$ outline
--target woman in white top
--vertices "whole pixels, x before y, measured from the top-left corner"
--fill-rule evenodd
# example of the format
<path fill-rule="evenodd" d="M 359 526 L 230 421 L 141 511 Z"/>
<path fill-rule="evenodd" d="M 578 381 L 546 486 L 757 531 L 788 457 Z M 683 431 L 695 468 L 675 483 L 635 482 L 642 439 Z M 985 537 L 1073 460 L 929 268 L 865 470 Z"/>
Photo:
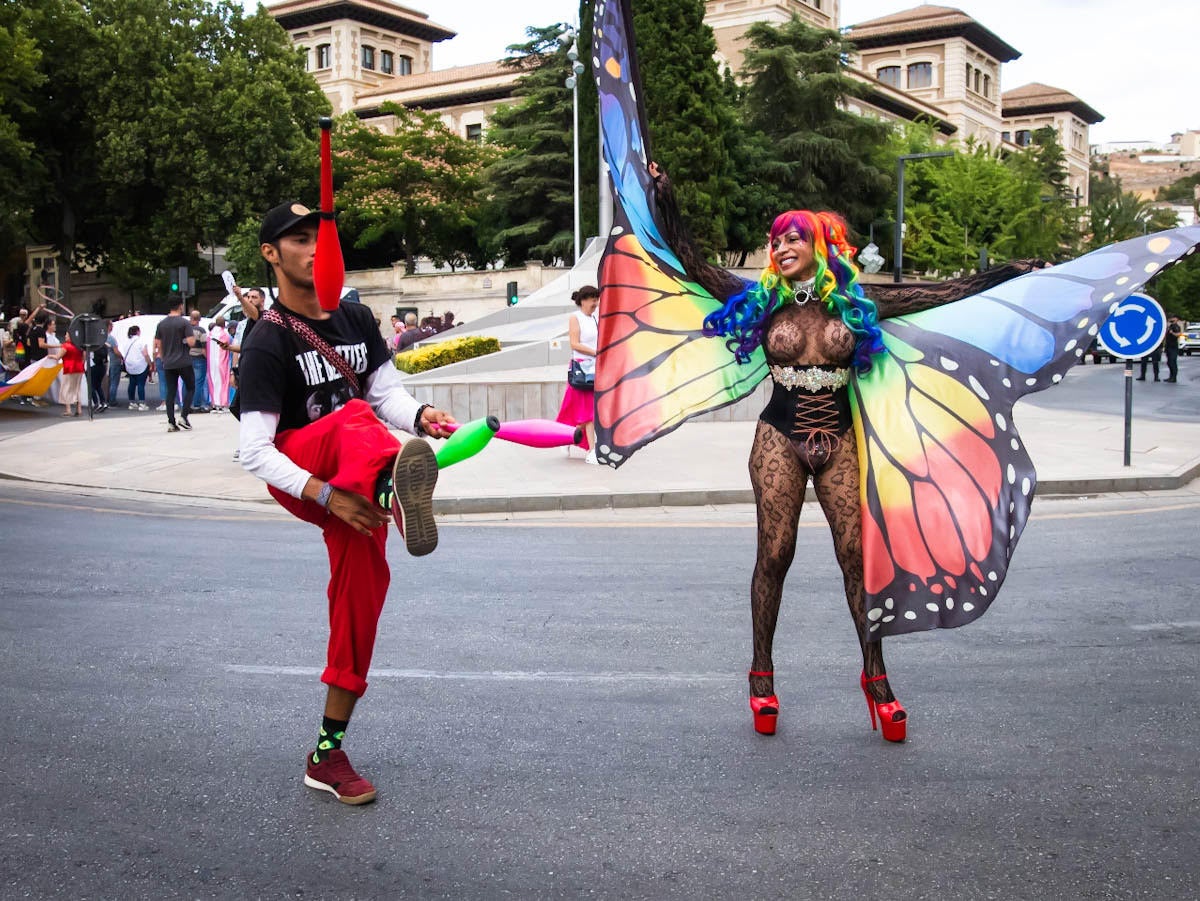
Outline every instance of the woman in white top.
<path fill-rule="evenodd" d="M 124 353 L 125 369 L 128 375 L 128 384 L 127 393 L 130 410 L 148 410 L 145 400 L 145 387 L 151 362 L 145 340 L 140 336 L 140 326 L 134 325 L 129 327 L 128 334 L 129 342 Z"/>
<path fill-rule="evenodd" d="M 572 426 L 583 425 L 588 452 L 585 461 L 596 465 L 594 420 L 594 391 L 590 383 L 594 378 L 596 349 L 598 334 L 598 309 L 600 293 L 596 287 L 588 285 L 581 288 L 572 294 L 572 300 L 580 309 L 571 315 L 568 324 L 569 339 L 572 352 L 572 368 L 576 368 L 589 377 L 587 386 L 572 385 L 569 379 L 556 420 Z"/>

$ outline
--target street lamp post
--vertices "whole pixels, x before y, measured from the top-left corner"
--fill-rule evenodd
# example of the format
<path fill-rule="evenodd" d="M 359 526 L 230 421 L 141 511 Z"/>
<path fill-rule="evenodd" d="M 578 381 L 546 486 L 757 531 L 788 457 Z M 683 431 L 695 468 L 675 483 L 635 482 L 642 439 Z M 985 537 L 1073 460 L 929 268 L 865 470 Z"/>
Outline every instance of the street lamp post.
<path fill-rule="evenodd" d="M 953 151 L 942 151 L 900 155 L 897 161 L 897 203 L 896 224 L 894 232 L 894 282 L 901 282 L 904 228 L 904 181 L 905 163 L 909 160 L 927 159 L 954 156 Z"/>
<path fill-rule="evenodd" d="M 586 69 L 578 60 L 578 52 L 576 48 L 576 29 L 568 27 L 563 36 L 568 48 L 567 55 L 571 65 L 571 74 L 564 82 L 565 86 L 572 90 L 573 120 L 573 187 L 574 261 L 578 264 L 581 254 L 580 189 L 579 144 L 578 79 Z"/>

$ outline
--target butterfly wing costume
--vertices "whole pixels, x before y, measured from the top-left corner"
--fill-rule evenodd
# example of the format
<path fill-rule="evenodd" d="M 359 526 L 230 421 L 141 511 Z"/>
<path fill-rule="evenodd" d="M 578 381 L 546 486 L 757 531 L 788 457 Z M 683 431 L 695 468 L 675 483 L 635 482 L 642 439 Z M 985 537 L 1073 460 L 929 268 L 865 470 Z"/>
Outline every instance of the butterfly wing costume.
<path fill-rule="evenodd" d="M 1119 302 L 1166 266 L 1193 252 L 1200 243 L 1200 226 L 1143 236 L 1095 251 L 1073 261 L 1020 276 L 953 303 L 881 321 L 884 351 L 874 354 L 870 371 L 851 380 L 850 398 L 859 455 L 867 625 L 872 637 L 963 625 L 981 616 L 997 593 L 1028 516 L 1036 480 L 1034 468 L 1012 420 L 1012 406 L 1021 396 L 1055 385 L 1077 361 Z M 690 277 L 668 242 L 648 166 L 650 158 L 627 0 L 597 0 L 593 65 L 599 89 L 603 148 L 617 205 L 600 274 L 602 297 L 597 357 L 595 422 L 598 458 L 616 468 L 638 449 L 695 416 L 733 403 L 752 392 L 769 371 L 761 347 L 739 364 L 722 337 L 705 336 L 702 324 L 723 304 Z"/>

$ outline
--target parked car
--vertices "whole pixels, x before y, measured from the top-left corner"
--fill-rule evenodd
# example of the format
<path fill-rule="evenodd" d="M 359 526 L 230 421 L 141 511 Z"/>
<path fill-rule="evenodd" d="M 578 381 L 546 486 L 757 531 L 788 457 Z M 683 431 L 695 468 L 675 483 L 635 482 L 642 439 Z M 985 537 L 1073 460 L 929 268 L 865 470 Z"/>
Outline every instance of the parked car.
<path fill-rule="evenodd" d="M 1196 353 L 1200 353 L 1200 323 L 1186 323 L 1184 332 L 1180 335 L 1179 352 L 1190 356 Z"/>
<path fill-rule="evenodd" d="M 1117 358 L 1113 355 L 1099 342 L 1098 338 L 1093 338 L 1080 361 L 1080 363 L 1085 363 L 1090 355 L 1092 362 L 1097 364 L 1105 362 L 1118 362 Z"/>

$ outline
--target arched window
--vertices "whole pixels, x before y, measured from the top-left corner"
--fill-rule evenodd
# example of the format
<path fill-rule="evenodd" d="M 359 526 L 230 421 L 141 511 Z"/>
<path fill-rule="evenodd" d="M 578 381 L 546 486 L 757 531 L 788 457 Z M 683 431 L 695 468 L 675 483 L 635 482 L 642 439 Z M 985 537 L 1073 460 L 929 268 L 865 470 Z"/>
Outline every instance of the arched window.
<path fill-rule="evenodd" d="M 412 58 L 407 56 L 401 55 L 398 59 L 398 63 L 397 74 L 402 75 L 412 75 Z"/>
<path fill-rule="evenodd" d="M 901 68 L 898 66 L 887 66 L 877 69 L 876 76 L 878 80 L 893 87 L 897 88 L 901 88 Z"/>
<path fill-rule="evenodd" d="M 980 93 L 982 88 L 982 74 L 981 70 L 976 69 L 974 73 L 974 89 L 976 93 Z"/>
<path fill-rule="evenodd" d="M 322 44 L 317 46 L 316 51 L 316 68 L 319 70 L 331 68 L 331 48 L 329 44 Z"/>
<path fill-rule="evenodd" d="M 380 55 L 380 69 L 381 73 L 391 75 L 394 70 L 394 52 L 387 50 L 381 50 Z"/>
<path fill-rule="evenodd" d="M 1015 132 L 1014 141 L 1018 146 L 1024 147 L 1028 146 L 1032 141 L 1032 130 L 1024 129 Z"/>
<path fill-rule="evenodd" d="M 931 87 L 933 83 L 932 74 L 932 63 L 928 62 L 913 63 L 909 65 L 907 70 L 908 82 L 907 86 L 910 90 L 915 89 Z"/>
<path fill-rule="evenodd" d="M 370 70 L 375 70 L 375 48 L 368 45 L 363 45 L 361 49 L 361 64 L 363 69 Z"/>
<path fill-rule="evenodd" d="M 992 96 L 990 75 L 986 74 L 983 77 L 983 92 L 984 96 L 989 98 Z"/>

